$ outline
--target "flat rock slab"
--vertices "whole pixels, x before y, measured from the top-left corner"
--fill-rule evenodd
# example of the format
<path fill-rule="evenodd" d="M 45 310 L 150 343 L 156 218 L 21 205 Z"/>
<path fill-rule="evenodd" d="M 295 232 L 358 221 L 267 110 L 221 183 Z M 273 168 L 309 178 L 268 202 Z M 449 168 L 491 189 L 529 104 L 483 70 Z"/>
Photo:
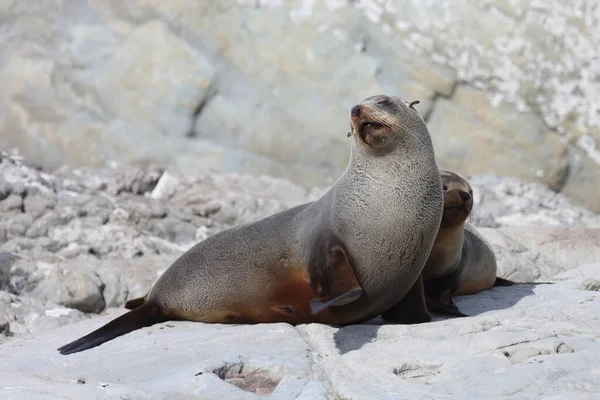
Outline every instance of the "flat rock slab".
<path fill-rule="evenodd" d="M 320 399 L 329 398 L 358 399 L 598 399 L 600 394 L 600 292 L 581 290 L 582 279 L 600 276 L 600 264 L 592 264 L 579 273 L 575 270 L 555 285 L 528 285 L 495 288 L 477 295 L 457 298 L 458 307 L 472 317 L 445 319 L 438 317 L 434 322 L 416 325 L 381 325 L 377 319 L 369 323 L 340 328 L 318 324 L 301 325 L 295 328 L 287 324 L 233 325 L 169 322 L 136 331 L 88 351 L 61 357 L 56 348 L 97 328 L 121 311 L 8 342 L 0 346 L 0 399 L 97 399 L 104 398 L 150 399 L 191 398 L 216 399 L 250 399 L 266 397 L 276 399 Z"/>

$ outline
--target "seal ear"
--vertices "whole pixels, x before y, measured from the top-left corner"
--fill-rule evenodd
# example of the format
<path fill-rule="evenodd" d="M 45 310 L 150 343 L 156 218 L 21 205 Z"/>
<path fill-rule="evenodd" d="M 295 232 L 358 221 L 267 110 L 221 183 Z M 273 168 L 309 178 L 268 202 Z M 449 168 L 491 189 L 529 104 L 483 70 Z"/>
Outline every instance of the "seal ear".
<path fill-rule="evenodd" d="M 310 304 L 312 314 L 316 314 L 332 306 L 341 306 L 356 300 L 362 295 L 363 291 L 353 270 L 348 253 L 344 245 L 340 239 L 331 235 L 323 235 L 316 243 L 313 249 L 309 265 L 310 283 L 315 293 L 315 297 Z"/>

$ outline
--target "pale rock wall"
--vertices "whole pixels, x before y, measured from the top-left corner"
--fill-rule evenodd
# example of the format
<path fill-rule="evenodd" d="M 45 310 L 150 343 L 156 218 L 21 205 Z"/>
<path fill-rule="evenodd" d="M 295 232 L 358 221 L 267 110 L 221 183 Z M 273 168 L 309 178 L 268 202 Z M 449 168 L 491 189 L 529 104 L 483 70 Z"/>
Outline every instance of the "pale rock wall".
<path fill-rule="evenodd" d="M 418 108 L 429 124 L 440 165 L 462 173 L 513 176 L 529 182 L 541 182 L 595 211 L 599 211 L 600 157 L 594 145 L 600 138 L 600 98 L 598 54 L 600 8 L 593 0 L 562 1 L 516 0 L 385 0 L 195 1 L 39 0 L 34 2 L 0 1 L 0 147 L 16 147 L 45 167 L 53 169 L 64 164 L 101 166 L 111 162 L 173 165 L 196 176 L 210 168 L 228 172 L 246 172 L 287 178 L 305 187 L 332 183 L 344 169 L 348 159 L 348 108 L 366 96 L 384 92 L 422 101 Z"/>

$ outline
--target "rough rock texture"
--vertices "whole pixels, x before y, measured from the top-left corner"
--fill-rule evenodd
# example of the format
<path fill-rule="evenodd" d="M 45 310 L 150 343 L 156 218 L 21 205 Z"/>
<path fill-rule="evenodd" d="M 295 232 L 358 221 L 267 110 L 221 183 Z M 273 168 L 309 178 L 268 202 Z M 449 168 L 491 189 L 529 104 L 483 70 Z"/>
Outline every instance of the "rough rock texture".
<path fill-rule="evenodd" d="M 472 316 L 464 319 L 439 319 L 431 323 L 415 325 L 379 325 L 377 319 L 371 323 L 339 328 L 316 324 L 302 325 L 296 329 L 286 324 L 269 324 L 238 326 L 181 322 L 166 323 L 137 331 L 89 351 L 68 356 L 60 356 L 55 349 L 66 341 L 85 334 L 106 322 L 114 315 L 97 318 L 43 333 L 27 340 L 16 339 L 0 346 L 1 398 L 12 399 L 46 398 L 71 399 L 129 398 L 134 399 L 197 398 L 256 399 L 260 393 L 275 399 L 469 399 L 537 399 L 542 398 L 591 400 L 600 397 L 600 334 L 600 293 L 580 290 L 578 279 L 552 285 L 496 288 L 478 295 L 458 298 L 457 305 Z M 600 275 L 600 264 L 595 264 L 595 273 Z"/>
<path fill-rule="evenodd" d="M 66 162 L 77 166 L 136 163 L 173 165 L 195 177 L 209 169 L 285 177 L 304 187 L 330 184 L 346 166 L 349 108 L 364 97 L 383 92 L 420 100 L 419 111 L 428 119 L 441 164 L 467 174 L 491 174 L 544 183 L 598 213 L 597 189 L 600 185 L 600 155 L 595 142 L 600 140 L 598 52 L 600 9 L 594 0 L 482 0 L 291 0 L 145 1 L 87 0 L 43 0 L 32 6 L 20 0 L 0 1 L 0 147 L 17 147 L 47 168 L 58 168 Z M 0 181 L 0 198 L 7 192 Z M 15 207 L 18 199 L 12 198 L 8 205 Z"/>
<path fill-rule="evenodd" d="M 0 209 L 0 371 L 0 399 L 99 399 L 103 398 L 160 399 L 172 398 L 253 399 L 262 396 L 277 399 L 440 399 L 556 398 L 596 399 L 600 394 L 600 293 L 600 216 L 576 206 L 564 196 L 538 184 L 523 183 L 515 179 L 490 176 L 472 176 L 475 205 L 472 221 L 496 249 L 500 275 L 518 281 L 551 280 L 553 285 L 503 287 L 456 299 L 459 307 L 472 317 L 457 319 L 436 318 L 430 323 L 410 326 L 382 324 L 378 318 L 368 323 L 340 328 L 316 324 L 295 327 L 285 324 L 254 325 L 215 325 L 173 321 L 134 332 L 87 352 L 61 357 L 55 348 L 87 333 L 123 312 L 124 301 L 144 294 L 160 274 L 189 246 L 224 228 L 249 221 L 319 197 L 326 188 L 304 189 L 282 179 L 211 172 L 195 178 L 155 166 L 131 168 L 63 168 L 52 175 L 26 163 L 17 153 L 0 153 Z"/>

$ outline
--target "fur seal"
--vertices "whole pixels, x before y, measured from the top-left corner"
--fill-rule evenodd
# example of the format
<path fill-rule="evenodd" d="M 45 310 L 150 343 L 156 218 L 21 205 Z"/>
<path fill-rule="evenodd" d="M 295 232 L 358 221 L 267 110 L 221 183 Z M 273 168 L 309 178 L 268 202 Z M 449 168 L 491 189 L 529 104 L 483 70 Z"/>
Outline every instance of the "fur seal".
<path fill-rule="evenodd" d="M 497 277 L 497 266 L 495 254 L 492 246 L 473 225 L 466 221 L 472 212 L 473 204 L 473 190 L 469 182 L 457 173 L 442 169 L 440 173 L 442 181 L 444 194 L 444 210 L 438 233 L 428 259 L 422 272 L 427 306 L 429 310 L 459 316 L 467 316 L 458 310 L 451 296 L 475 294 L 496 286 L 509 286 L 523 284 Z M 548 282 L 536 282 L 531 284 L 545 284 Z"/>
<path fill-rule="evenodd" d="M 140 328 L 169 320 L 186 320 L 210 323 L 254 323 L 285 322 L 293 324 L 316 322 L 341 325 L 366 321 L 391 308 L 423 280 L 418 280 L 435 238 L 442 214 L 443 197 L 442 186 L 430 136 L 423 118 L 407 102 L 397 97 L 378 95 L 367 98 L 351 109 L 351 153 L 347 169 L 330 189 L 319 200 L 291 208 L 256 221 L 222 231 L 197 244 L 177 259 L 161 276 L 146 295 L 128 302 L 129 311 L 89 334 L 57 349 L 62 354 L 70 354 L 91 348 Z M 400 282 L 396 287 L 388 282 Z"/>

